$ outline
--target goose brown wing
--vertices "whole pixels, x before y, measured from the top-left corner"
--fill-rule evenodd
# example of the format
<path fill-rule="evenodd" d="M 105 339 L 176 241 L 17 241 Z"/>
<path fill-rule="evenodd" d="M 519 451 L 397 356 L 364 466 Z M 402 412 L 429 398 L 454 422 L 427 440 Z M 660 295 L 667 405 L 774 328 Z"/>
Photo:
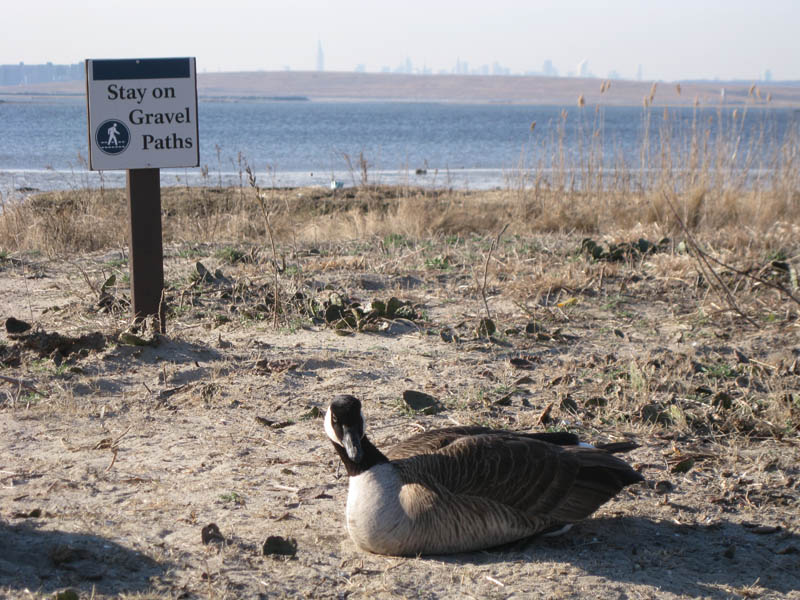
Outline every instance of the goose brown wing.
<path fill-rule="evenodd" d="M 445 428 L 419 433 L 391 446 L 385 453 L 390 460 L 397 460 L 407 458 L 421 454 L 426 454 L 435 452 L 461 438 L 476 435 L 492 433 L 493 429 L 477 426 L 460 426 L 456 427 Z"/>
<path fill-rule="evenodd" d="M 578 445 L 578 439 L 576 435 L 568 433 L 541 432 L 533 433 L 519 433 L 476 426 L 458 426 L 423 432 L 412 436 L 390 447 L 385 453 L 390 460 L 398 460 L 418 455 L 436 452 L 458 440 L 466 437 L 482 435 L 493 435 L 512 436 L 538 440 L 560 445 Z"/>
<path fill-rule="evenodd" d="M 525 436 L 494 433 L 458 438 L 434 453 L 414 457 L 396 462 L 402 479 L 423 481 L 432 489 L 459 495 L 486 498 L 532 515 L 546 516 L 556 522 L 570 522 L 583 519 L 615 495 L 625 486 L 642 480 L 642 476 L 620 459 L 602 450 L 590 448 L 562 447 Z"/>
<path fill-rule="evenodd" d="M 579 463 L 579 469 L 572 487 L 550 515 L 561 521 L 575 521 L 586 517 L 621 491 L 624 487 L 644 480 L 643 476 L 625 462 L 604 450 L 589 448 L 576 447 L 565 449 L 564 453 L 572 456 Z"/>
<path fill-rule="evenodd" d="M 559 446 L 521 436 L 493 433 L 458 438 L 434 453 L 416 456 L 395 463 L 403 479 L 407 481 L 419 480 L 434 489 L 439 489 L 453 494 L 486 498 L 531 514 L 545 514 L 551 512 L 572 487 L 579 470 L 578 461 L 570 454 L 565 453 Z"/>

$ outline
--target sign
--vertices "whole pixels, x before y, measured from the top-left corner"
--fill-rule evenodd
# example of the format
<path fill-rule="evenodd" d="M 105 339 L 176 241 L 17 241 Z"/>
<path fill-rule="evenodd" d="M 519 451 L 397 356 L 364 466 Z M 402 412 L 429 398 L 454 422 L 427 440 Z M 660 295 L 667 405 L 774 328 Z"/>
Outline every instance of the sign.
<path fill-rule="evenodd" d="M 86 72 L 89 145 L 89 165 L 91 170 L 121 170 L 150 168 L 199 167 L 199 149 L 195 58 L 166 58 L 161 59 L 86 59 Z"/>

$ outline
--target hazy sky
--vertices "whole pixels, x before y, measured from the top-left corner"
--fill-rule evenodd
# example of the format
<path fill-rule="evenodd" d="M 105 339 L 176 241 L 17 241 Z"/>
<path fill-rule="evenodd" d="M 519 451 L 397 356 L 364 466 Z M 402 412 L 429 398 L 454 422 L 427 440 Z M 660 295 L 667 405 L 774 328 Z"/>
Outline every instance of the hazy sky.
<path fill-rule="evenodd" d="M 351 71 L 362 63 L 368 72 L 397 67 L 409 58 L 415 67 L 427 66 L 435 72 L 452 69 L 459 58 L 473 68 L 496 61 L 515 72 L 539 70 L 548 58 L 562 75 L 578 70 L 580 62 L 587 59 L 590 72 L 604 78 L 614 69 L 624 78 L 634 78 L 641 63 L 644 78 L 666 80 L 708 78 L 756 80 L 769 68 L 774 79 L 800 79 L 800 0 L 519 0 L 408 0 L 392 3 L 379 0 L 301 0 L 191 2 L 180 0 L 98 1 L 26 0 L 5 3 L 0 11 L 0 63 L 75 63 L 87 58 L 122 58 L 196 55 L 199 71 L 316 69 L 317 43 L 322 42 L 326 70 Z"/>

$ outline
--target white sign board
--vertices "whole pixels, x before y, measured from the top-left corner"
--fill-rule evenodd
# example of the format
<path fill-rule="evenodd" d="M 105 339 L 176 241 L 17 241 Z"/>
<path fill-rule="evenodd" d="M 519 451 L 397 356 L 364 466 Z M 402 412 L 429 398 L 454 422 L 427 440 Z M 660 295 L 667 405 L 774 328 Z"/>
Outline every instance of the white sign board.
<path fill-rule="evenodd" d="M 199 149 L 195 58 L 166 58 L 162 59 L 86 59 L 89 153 L 89 165 L 91 170 L 119 170 L 148 168 L 199 167 Z"/>

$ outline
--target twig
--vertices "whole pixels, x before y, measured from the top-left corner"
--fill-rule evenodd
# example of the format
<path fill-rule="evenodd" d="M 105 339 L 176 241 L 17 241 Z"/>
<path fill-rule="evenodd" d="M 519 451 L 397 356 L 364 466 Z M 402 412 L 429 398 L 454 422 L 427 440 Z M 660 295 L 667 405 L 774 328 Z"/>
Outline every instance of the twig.
<path fill-rule="evenodd" d="M 275 488 L 279 490 L 292 492 L 293 493 L 298 493 L 301 488 L 298 487 L 286 486 L 280 484 L 274 483 L 270 484 Z"/>
<path fill-rule="evenodd" d="M 132 426 L 128 426 L 116 439 L 114 439 L 111 445 L 113 449 L 113 447 L 117 447 L 122 438 L 131 430 Z"/>
<path fill-rule="evenodd" d="M 269 217 L 261 190 L 257 184 L 256 177 L 248 164 L 246 170 L 250 186 L 255 190 L 257 199 L 265 222 L 271 245 L 273 257 L 273 263 L 275 271 L 274 280 L 274 306 L 273 325 L 277 330 L 280 301 L 279 275 L 280 271 L 271 223 Z"/>
<path fill-rule="evenodd" d="M 758 327 L 757 323 L 740 309 L 734 297 L 727 286 L 709 263 L 707 254 L 703 252 L 699 245 L 680 216 L 671 198 L 663 191 L 663 196 L 673 215 L 686 236 L 689 244 L 699 260 L 698 264 L 701 268 L 701 272 L 705 275 L 706 268 L 718 286 L 718 291 L 721 290 L 731 308 L 754 327 Z M 711 285 L 712 280 L 706 277 Z"/>
<path fill-rule="evenodd" d="M 488 575 L 485 576 L 485 577 L 487 581 L 488 581 L 500 587 L 505 587 L 505 584 L 504 584 L 498 580 Z"/>
<path fill-rule="evenodd" d="M 13 384 L 26 389 L 40 395 L 42 394 L 34 387 L 26 383 L 21 380 L 13 378 L 6 376 L 0 375 L 0 380 Z"/>
<path fill-rule="evenodd" d="M 100 295 L 100 291 L 93 283 L 84 269 L 76 262 L 71 263 L 79 270 L 84 279 L 88 286 L 94 294 L 98 296 Z"/>
<path fill-rule="evenodd" d="M 751 274 L 747 271 L 743 271 L 721 261 L 706 253 L 701 249 L 698 248 L 697 251 L 709 260 L 722 267 L 732 271 L 737 274 L 749 278 L 766 286 L 781 292 L 794 302 L 800 305 L 800 299 L 794 295 L 782 285 L 765 279 L 760 276 Z"/>
<path fill-rule="evenodd" d="M 113 454 L 112 459 L 109 465 L 106 467 L 105 472 L 107 472 L 111 470 L 117 459 L 118 453 L 118 448 L 112 446 L 111 450 Z"/>
<path fill-rule="evenodd" d="M 507 229 L 510 224 L 506 223 L 493 241 L 487 254 L 484 266 L 483 280 L 482 285 L 479 286 L 479 290 L 483 301 L 488 319 L 491 319 L 491 316 L 486 295 L 486 289 L 488 273 L 488 268 L 493 250 L 498 246 L 501 238 L 506 229 Z"/>

